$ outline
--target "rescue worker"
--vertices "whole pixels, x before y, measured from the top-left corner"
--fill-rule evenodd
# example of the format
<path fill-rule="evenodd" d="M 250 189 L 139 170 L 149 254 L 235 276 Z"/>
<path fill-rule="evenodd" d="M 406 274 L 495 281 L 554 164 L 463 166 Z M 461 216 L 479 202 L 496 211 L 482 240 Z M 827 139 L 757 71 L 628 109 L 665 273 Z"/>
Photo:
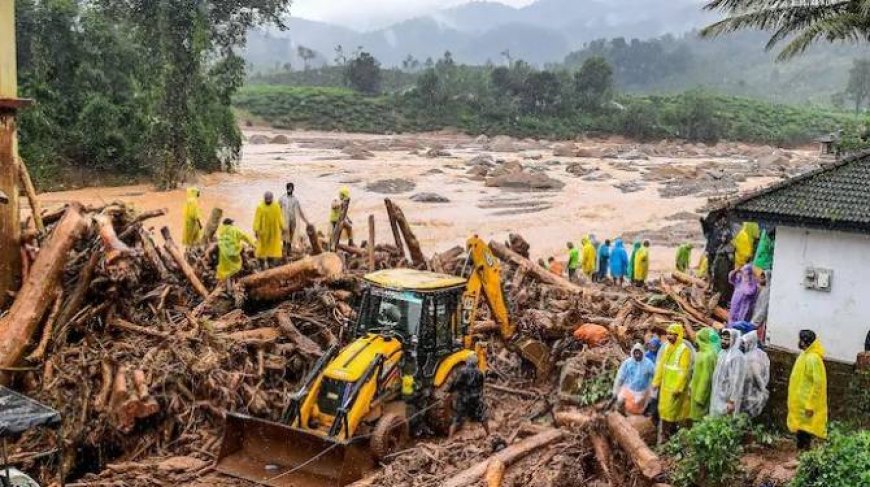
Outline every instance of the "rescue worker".
<path fill-rule="evenodd" d="M 646 355 L 655 365 L 657 362 L 658 354 L 661 347 L 661 341 L 658 335 L 653 335 L 646 343 Z"/>
<path fill-rule="evenodd" d="M 572 242 L 567 242 L 567 247 L 569 251 L 569 256 L 567 268 L 568 270 L 568 277 L 570 281 L 575 282 L 577 281 L 577 271 L 580 266 L 580 252 L 578 248 L 576 248 Z"/>
<path fill-rule="evenodd" d="M 773 232 L 769 233 L 764 229 L 761 234 L 753 262 L 753 266 L 764 271 L 768 271 L 772 269 L 774 245 L 772 238 Z"/>
<path fill-rule="evenodd" d="M 587 236 L 582 239 L 582 268 L 583 272 L 588 278 L 592 278 L 595 271 L 596 262 L 596 252 L 594 247 L 591 242 L 590 238 Z"/>
<path fill-rule="evenodd" d="M 771 279 L 772 275 L 770 270 L 763 270 L 759 278 L 758 285 L 758 292 L 752 315 L 750 322 L 757 328 L 759 341 L 763 343 L 766 336 L 766 324 L 768 315 L 771 286 Z"/>
<path fill-rule="evenodd" d="M 610 250 L 611 241 L 607 238 L 604 243 L 598 247 L 597 257 L 598 259 L 597 270 L 597 282 L 603 282 L 607 277 L 609 268 Z"/>
<path fill-rule="evenodd" d="M 623 239 L 617 238 L 614 243 L 613 249 L 611 253 L 610 262 L 610 270 L 611 276 L 620 287 L 624 284 L 625 277 L 627 273 L 628 263 L 628 255 L 624 247 Z"/>
<path fill-rule="evenodd" d="M 628 263 L 627 274 L 628 279 L 630 283 L 634 283 L 634 270 L 636 259 L 637 254 L 641 247 L 641 242 L 636 240 L 633 243 L 632 251 L 631 251 Z"/>
<path fill-rule="evenodd" d="M 754 255 L 754 247 L 756 239 L 759 237 L 759 228 L 757 223 L 745 222 L 738 233 L 733 240 L 733 244 L 735 249 L 734 260 L 734 269 L 739 269 L 751 261 Z"/>
<path fill-rule="evenodd" d="M 215 277 L 219 280 L 226 280 L 227 291 L 232 293 L 232 285 L 231 278 L 241 270 L 242 266 L 242 260 L 241 256 L 242 244 L 246 243 L 251 246 L 255 246 L 255 242 L 246 234 L 234 225 L 234 221 L 230 218 L 225 218 L 222 223 L 217 232 L 218 252 L 218 265 Z"/>
<path fill-rule="evenodd" d="M 655 365 L 644 354 L 644 346 L 637 342 L 632 348 L 631 355 L 622 362 L 614 382 L 612 394 L 616 400 L 617 407 L 621 411 L 637 415 L 643 414 L 652 396 L 651 386 L 655 371 Z"/>
<path fill-rule="evenodd" d="M 548 257 L 548 267 L 551 272 L 556 275 L 562 277 L 564 273 L 564 267 L 562 263 L 557 261 L 554 257 Z"/>
<path fill-rule="evenodd" d="M 770 361 L 768 356 L 759 346 L 759 336 L 755 330 L 741 336 L 741 348 L 745 354 L 746 370 L 742 404 L 740 411 L 754 418 L 759 416 L 763 410 L 769 397 L 768 385 L 770 377 Z"/>
<path fill-rule="evenodd" d="M 448 391 L 456 396 L 454 407 L 454 418 L 449 430 L 450 440 L 467 419 L 481 424 L 485 431 L 487 436 L 491 436 L 487 420 L 486 407 L 483 400 L 484 376 L 478 367 L 478 358 L 476 354 L 470 354 L 466 360 L 466 366 L 460 370 L 456 377 L 450 385 Z"/>
<path fill-rule="evenodd" d="M 696 267 L 695 276 L 702 279 L 706 279 L 709 274 L 709 264 L 708 257 L 706 253 L 702 253 L 699 261 Z"/>
<path fill-rule="evenodd" d="M 658 410 L 660 418 L 659 437 L 659 444 L 668 439 L 678 427 L 679 423 L 683 421 L 688 417 L 690 400 L 688 390 L 692 362 L 692 353 L 684 340 L 684 329 L 682 325 L 674 323 L 668 326 L 667 330 L 666 341 L 659 357 L 653 382 L 653 386 L 658 392 Z"/>
<path fill-rule="evenodd" d="M 279 202 L 284 220 L 283 245 L 284 258 L 289 258 L 292 247 L 293 240 L 295 236 L 297 227 L 297 215 L 302 218 L 303 223 L 307 226 L 309 222 L 301 208 L 299 201 L 294 194 L 295 186 L 291 181 L 286 184 L 286 193 L 279 198 Z"/>
<path fill-rule="evenodd" d="M 733 294 L 733 286 L 730 282 L 729 276 L 734 267 L 733 254 L 734 256 L 734 245 L 725 239 L 721 241 L 716 248 L 712 262 L 711 275 L 711 280 L 713 291 L 720 294 L 719 304 L 727 307 Z"/>
<path fill-rule="evenodd" d="M 269 268 L 273 260 L 282 258 L 282 236 L 284 228 L 284 219 L 279 205 L 275 203 L 272 192 L 266 192 L 263 200 L 256 209 L 253 228 L 257 241 L 255 254 L 265 268 Z"/>
<path fill-rule="evenodd" d="M 184 223 L 182 238 L 182 244 L 187 247 L 199 244 L 202 238 L 203 229 L 201 213 L 199 206 L 200 189 L 193 187 L 189 187 L 186 191 L 186 200 L 183 213 Z"/>
<path fill-rule="evenodd" d="M 350 190 L 346 187 L 342 187 L 339 191 L 338 198 L 333 200 L 331 204 L 329 220 L 331 229 L 331 235 L 334 235 L 336 231 L 341 231 L 346 233 L 348 238 L 348 242 L 350 246 L 354 246 L 352 230 L 352 222 L 345 212 L 343 221 L 340 221 L 342 217 L 342 211 L 345 206 L 349 207 L 350 201 Z M 340 234 L 336 241 L 340 241 Z"/>
<path fill-rule="evenodd" d="M 712 378 L 716 367 L 718 356 L 718 341 L 713 340 L 717 333 L 711 328 L 704 328 L 696 334 L 698 348 L 698 352 L 695 357 L 690 388 L 690 395 L 691 399 L 689 416 L 692 421 L 700 421 L 709 414 L 711 393 Z"/>
<path fill-rule="evenodd" d="M 729 281 L 734 287 L 729 310 L 729 323 L 735 323 L 749 320 L 758 294 L 758 283 L 755 277 L 751 264 L 746 264 L 741 269 L 732 271 L 729 276 Z"/>
<path fill-rule="evenodd" d="M 639 249 L 635 258 L 634 267 L 634 273 L 633 278 L 635 285 L 640 287 L 645 285 L 648 276 L 649 266 L 649 250 L 650 244 L 649 240 L 645 240 L 641 248 Z"/>
<path fill-rule="evenodd" d="M 691 254 L 693 247 L 693 245 L 689 243 L 684 243 L 677 248 L 675 259 L 675 268 L 679 271 L 685 273 L 688 271 L 690 265 L 691 259 Z"/>
<path fill-rule="evenodd" d="M 823 359 L 825 351 L 815 333 L 810 330 L 801 330 L 799 334 L 799 347 L 802 351 L 799 355 L 792 370 L 789 382 L 788 397 L 788 410 L 787 425 L 789 430 L 797 435 L 797 445 L 799 450 L 806 450 L 810 448 L 813 436 L 823 439 L 827 437 L 827 423 L 828 417 L 826 369 Z"/>
<path fill-rule="evenodd" d="M 720 331 L 720 338 L 722 350 L 719 355 L 712 381 L 712 390 L 710 406 L 710 414 L 714 416 L 737 415 L 741 410 L 746 371 L 745 357 L 740 348 L 740 332 L 732 328 L 727 328 Z"/>

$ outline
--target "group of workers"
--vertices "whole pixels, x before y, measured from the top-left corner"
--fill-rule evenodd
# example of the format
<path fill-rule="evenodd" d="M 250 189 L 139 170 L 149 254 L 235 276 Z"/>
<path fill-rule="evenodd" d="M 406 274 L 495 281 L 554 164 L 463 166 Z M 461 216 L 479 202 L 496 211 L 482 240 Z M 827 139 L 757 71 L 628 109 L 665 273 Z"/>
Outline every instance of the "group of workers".
<path fill-rule="evenodd" d="M 295 184 L 289 181 L 285 186 L 285 192 L 276 202 L 272 192 L 266 192 L 256 209 L 253 222 L 253 238 L 236 226 L 234 220 L 228 217 L 223 219 L 215 234 L 218 245 L 218 263 L 216 275 L 218 279 L 226 282 L 228 290 L 232 288 L 231 278 L 242 269 L 242 253 L 244 245 L 253 246 L 255 256 L 265 269 L 284 259 L 288 259 L 293 249 L 293 244 L 297 229 L 297 222 L 301 221 L 307 227 L 311 225 L 294 193 Z M 199 202 L 201 191 L 197 188 L 188 188 L 183 215 L 184 220 L 182 242 L 187 247 L 201 244 L 203 237 L 203 220 Z M 329 220 L 333 233 L 340 226 L 352 241 L 350 222 L 347 218 L 347 208 L 350 202 L 350 191 L 346 188 L 341 188 L 338 197 L 332 202 Z"/>
<path fill-rule="evenodd" d="M 572 241 L 566 244 L 568 251 L 567 267 L 551 256 L 545 264 L 542 260 L 538 263 L 553 273 L 567 278 L 573 282 L 577 282 L 581 273 L 593 282 L 604 282 L 610 280 L 614 285 L 622 286 L 626 281 L 638 286 L 644 285 L 649 273 L 649 258 L 650 244 L 649 240 L 635 241 L 629 255 L 621 238 L 616 238 L 612 243 L 608 238 L 602 243 L 593 235 L 587 235 L 581 239 L 581 243 L 577 247 Z"/>

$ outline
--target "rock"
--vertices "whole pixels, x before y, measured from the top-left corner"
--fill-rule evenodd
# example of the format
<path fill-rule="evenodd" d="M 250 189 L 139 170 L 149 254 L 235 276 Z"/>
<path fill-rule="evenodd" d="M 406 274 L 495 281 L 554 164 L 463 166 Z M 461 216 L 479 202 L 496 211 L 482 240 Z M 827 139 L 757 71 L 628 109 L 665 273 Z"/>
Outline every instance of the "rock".
<path fill-rule="evenodd" d="M 555 145 L 553 149 L 553 153 L 555 157 L 576 157 L 577 150 L 573 144 L 564 143 Z"/>
<path fill-rule="evenodd" d="M 491 167 L 495 165 L 495 162 L 492 156 L 488 154 L 481 154 L 476 156 L 470 160 L 466 162 L 467 165 L 472 166 L 480 166 Z"/>
<path fill-rule="evenodd" d="M 619 158 L 625 160 L 648 160 L 650 156 L 636 149 L 635 149 L 620 155 L 619 154 Z"/>
<path fill-rule="evenodd" d="M 271 145 L 272 144 L 288 144 L 290 143 L 290 139 L 287 135 L 283 134 L 279 134 L 275 136 L 270 140 Z"/>
<path fill-rule="evenodd" d="M 426 152 L 426 157 L 430 158 L 447 157 L 451 157 L 452 155 L 451 153 L 443 149 L 444 148 L 433 147 Z"/>
<path fill-rule="evenodd" d="M 250 136 L 249 143 L 257 145 L 267 144 L 271 141 L 268 136 L 261 134 L 254 134 Z"/>
<path fill-rule="evenodd" d="M 490 140 L 488 136 L 484 134 L 483 134 L 479 136 L 474 140 L 475 144 L 482 145 L 488 144 Z"/>
<path fill-rule="evenodd" d="M 619 158 L 619 153 L 617 149 L 612 147 L 604 149 L 601 153 L 601 157 L 604 158 L 612 158 L 614 159 Z"/>
<path fill-rule="evenodd" d="M 388 194 L 395 194 L 407 192 L 414 190 L 417 184 L 406 179 L 394 178 L 392 179 L 380 180 L 366 184 L 366 190 L 377 193 Z"/>
<path fill-rule="evenodd" d="M 582 178 L 583 181 L 595 182 L 606 181 L 614 178 L 613 176 L 603 171 L 596 170 Z"/>
<path fill-rule="evenodd" d="M 570 174 L 576 177 L 584 176 L 598 170 L 598 168 L 591 167 L 585 166 L 580 163 L 572 163 L 567 166 L 565 170 Z"/>
<path fill-rule="evenodd" d="M 363 147 L 356 145 L 349 145 L 342 149 L 342 153 L 346 154 L 350 160 L 366 160 L 374 156 L 374 154 Z"/>
<path fill-rule="evenodd" d="M 489 172 L 489 177 L 497 177 L 514 173 L 522 172 L 523 168 L 522 164 L 517 161 L 508 161 L 494 169 Z"/>
<path fill-rule="evenodd" d="M 193 457 L 185 456 L 177 456 L 168 458 L 160 462 L 157 466 L 158 470 L 166 472 L 177 472 L 198 471 L 206 466 L 207 462 Z"/>
<path fill-rule="evenodd" d="M 422 174 L 427 175 L 444 174 L 444 171 L 440 169 L 436 168 L 435 168 L 428 170 Z"/>
<path fill-rule="evenodd" d="M 487 176 L 489 172 L 489 167 L 482 165 L 477 165 L 479 166 L 474 166 L 469 169 L 466 174 L 472 177 L 472 179 L 482 179 Z"/>
<path fill-rule="evenodd" d="M 543 155 L 539 153 L 525 153 L 527 154 L 523 154 L 523 158 L 529 160 L 539 160 L 543 159 Z"/>
<path fill-rule="evenodd" d="M 424 192 L 422 193 L 418 193 L 410 197 L 412 201 L 424 203 L 447 203 L 451 201 L 448 198 L 436 193 L 428 192 Z"/>
<path fill-rule="evenodd" d="M 575 152 L 575 157 L 588 158 L 603 158 L 604 154 L 602 150 L 595 148 L 590 148 L 580 147 Z"/>
<path fill-rule="evenodd" d="M 557 190 L 562 189 L 565 185 L 563 182 L 552 178 L 544 174 L 540 173 L 515 172 L 495 177 L 491 177 L 486 180 L 486 187 L 492 187 L 509 188 L 521 190 L 549 190 L 547 189 Z"/>
<path fill-rule="evenodd" d="M 636 181 L 625 181 L 613 185 L 613 187 L 619 189 L 623 193 L 631 193 L 641 191 L 646 187 L 642 184 Z"/>
<path fill-rule="evenodd" d="M 504 136 L 499 135 L 492 139 L 488 145 L 488 150 L 495 152 L 518 152 L 517 145 L 512 137 Z"/>

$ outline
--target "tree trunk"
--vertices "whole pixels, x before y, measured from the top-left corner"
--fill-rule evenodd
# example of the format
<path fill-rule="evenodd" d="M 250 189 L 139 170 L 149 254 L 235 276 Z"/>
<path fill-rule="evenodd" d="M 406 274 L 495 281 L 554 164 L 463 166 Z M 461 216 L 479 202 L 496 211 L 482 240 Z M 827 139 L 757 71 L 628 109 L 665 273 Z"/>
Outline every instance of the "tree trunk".
<path fill-rule="evenodd" d="M 613 437 L 645 477 L 649 480 L 654 480 L 663 473 L 663 468 L 661 460 L 648 446 L 642 439 L 637 431 L 628 421 L 625 417 L 616 412 L 612 412 L 607 415 L 607 424 L 612 437 Z"/>
<path fill-rule="evenodd" d="M 162 227 L 161 232 L 164 239 L 164 247 L 171 256 L 182 272 L 191 284 L 196 292 L 204 298 L 208 297 L 209 293 L 198 277 L 193 269 L 186 260 L 182 252 L 177 246 L 172 238 L 171 234 L 168 227 Z"/>
<path fill-rule="evenodd" d="M 87 220 L 83 218 L 77 207 L 71 205 L 36 258 L 29 276 L 19 292 L 7 315 L 0 320 L 0 367 L 8 368 L 14 366 L 21 358 L 48 306 L 52 304 L 51 297 L 56 293 L 60 278 L 68 258 L 69 251 L 88 226 Z M 0 374 L 0 384 L 8 383 L 8 374 Z"/>
<path fill-rule="evenodd" d="M 447 480 L 442 487 L 462 487 L 474 485 L 484 476 L 489 466 L 491 459 L 495 458 L 502 462 L 507 467 L 534 451 L 547 446 L 561 439 L 564 435 L 563 431 L 556 429 L 550 429 L 528 438 L 518 443 L 511 445 L 497 453 L 488 459 L 478 463 Z"/>
<path fill-rule="evenodd" d="M 272 301 L 284 299 L 294 292 L 304 289 L 316 281 L 324 279 L 333 279 L 339 277 L 343 271 L 343 265 L 339 256 L 333 253 L 325 253 L 316 256 L 310 257 L 285 265 L 247 276 L 241 279 L 240 283 L 246 290 L 249 298 L 255 301 Z"/>
<path fill-rule="evenodd" d="M 32 211 L 33 218 L 36 229 L 42 235 L 45 231 L 45 226 L 41 214 L 41 208 L 38 200 L 36 191 L 33 184 L 27 168 L 23 159 L 19 157 L 17 160 L 18 162 L 18 173 L 20 182 L 24 189 L 30 206 Z"/>
<path fill-rule="evenodd" d="M 613 483 L 613 477 L 611 469 L 612 453 L 610 445 L 605 437 L 598 433 L 595 433 L 590 436 L 590 441 L 592 444 L 595 457 L 605 477 L 612 486 Z"/>
<path fill-rule="evenodd" d="M 308 237 L 311 248 L 311 255 L 315 256 L 323 253 L 322 247 L 316 229 L 311 223 L 306 226 L 306 233 Z"/>
<path fill-rule="evenodd" d="M 223 217 L 223 210 L 219 208 L 213 208 L 210 213 L 210 215 L 204 230 L 201 242 L 203 245 L 212 241 Z"/>
<path fill-rule="evenodd" d="M 276 314 L 276 318 L 278 322 L 281 333 L 287 338 L 293 342 L 299 352 L 311 359 L 319 358 L 322 354 L 322 349 L 318 344 L 302 333 L 296 328 L 286 311 L 280 309 Z"/>
<path fill-rule="evenodd" d="M 503 261 L 507 261 L 524 268 L 527 273 L 533 276 L 539 281 L 579 295 L 583 293 L 583 288 L 560 276 L 556 275 L 516 253 L 500 243 L 492 241 L 488 244 L 494 255 Z"/>
<path fill-rule="evenodd" d="M 426 260 L 419 243 L 414 233 L 403 212 L 399 206 L 387 199 L 385 201 L 387 205 L 388 211 L 392 210 L 394 216 L 391 221 L 395 220 L 409 251 L 412 263 L 416 267 L 426 266 Z"/>
<path fill-rule="evenodd" d="M 374 215 L 369 215 L 368 222 L 369 238 L 367 243 L 368 261 L 368 266 L 370 272 L 375 270 L 375 219 Z"/>
<path fill-rule="evenodd" d="M 171 275 L 157 250 L 157 248 L 149 232 L 140 227 L 138 230 L 139 237 L 146 260 L 150 263 L 151 267 L 157 272 L 161 280 L 165 282 L 171 278 Z"/>
<path fill-rule="evenodd" d="M 505 464 L 497 458 L 492 458 L 489 462 L 485 475 L 485 483 L 487 487 L 501 487 L 506 468 Z"/>
<path fill-rule="evenodd" d="M 396 217 L 391 200 L 385 198 L 385 203 L 392 233 L 394 238 L 395 245 L 402 258 L 406 257 L 404 246 Z"/>
<path fill-rule="evenodd" d="M 673 271 L 671 275 L 677 281 L 683 284 L 694 286 L 704 289 L 707 287 L 707 282 L 702 279 L 697 278 L 688 274 L 678 271 Z"/>

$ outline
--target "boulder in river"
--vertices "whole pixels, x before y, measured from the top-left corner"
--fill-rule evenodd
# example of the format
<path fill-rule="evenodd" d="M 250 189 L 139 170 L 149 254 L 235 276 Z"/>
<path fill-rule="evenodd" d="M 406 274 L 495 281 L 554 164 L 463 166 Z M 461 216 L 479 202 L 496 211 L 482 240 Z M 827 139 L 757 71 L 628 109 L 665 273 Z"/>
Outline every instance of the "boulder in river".
<path fill-rule="evenodd" d="M 268 144 L 270 141 L 269 137 L 263 134 L 254 134 L 250 136 L 249 143 L 257 145 Z"/>
<path fill-rule="evenodd" d="M 446 203 L 450 202 L 449 198 L 439 194 L 431 192 L 422 192 L 414 195 L 410 198 L 412 201 L 424 203 Z"/>
<path fill-rule="evenodd" d="M 289 144 L 290 140 L 288 136 L 284 134 L 279 134 L 271 138 L 270 143 L 273 144 Z"/>
<path fill-rule="evenodd" d="M 397 178 L 381 180 L 368 183 L 365 189 L 371 192 L 386 194 L 396 194 L 408 192 L 414 190 L 416 187 L 416 183 L 407 179 Z"/>

